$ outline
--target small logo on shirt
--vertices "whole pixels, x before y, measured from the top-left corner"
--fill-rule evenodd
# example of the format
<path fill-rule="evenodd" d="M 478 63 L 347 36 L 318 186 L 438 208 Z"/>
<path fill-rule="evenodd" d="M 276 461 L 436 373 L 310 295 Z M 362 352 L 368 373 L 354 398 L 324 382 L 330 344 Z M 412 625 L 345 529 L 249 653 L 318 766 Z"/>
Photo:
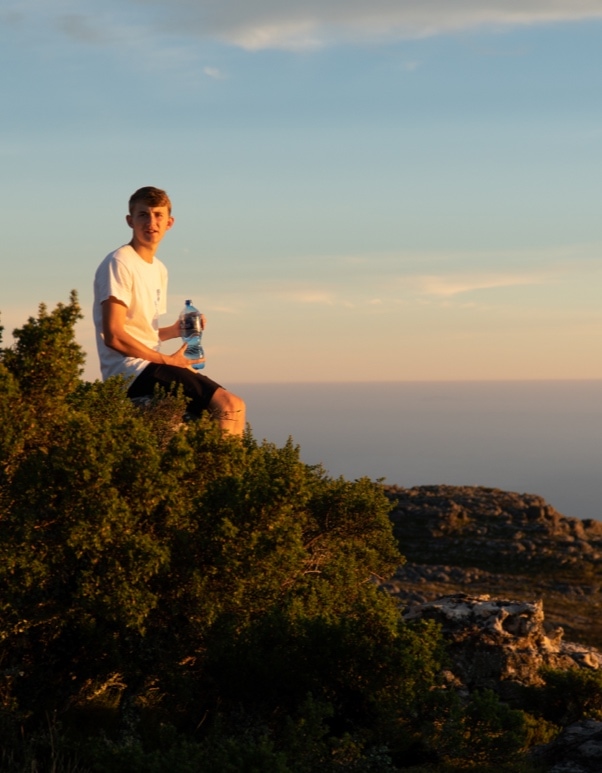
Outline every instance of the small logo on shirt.
<path fill-rule="evenodd" d="M 155 330 L 158 330 L 159 326 L 159 321 L 161 302 L 161 290 L 159 287 L 156 291 L 155 312 L 153 320 L 152 325 Z"/>

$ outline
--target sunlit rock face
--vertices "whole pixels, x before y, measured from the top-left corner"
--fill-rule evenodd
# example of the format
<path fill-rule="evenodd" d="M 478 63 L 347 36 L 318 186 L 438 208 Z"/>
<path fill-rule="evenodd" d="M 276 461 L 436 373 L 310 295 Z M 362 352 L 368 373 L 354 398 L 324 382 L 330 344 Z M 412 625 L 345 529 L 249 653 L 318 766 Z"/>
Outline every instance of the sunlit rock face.
<path fill-rule="evenodd" d="M 405 620 L 430 619 L 438 623 L 449 645 L 453 663 L 451 669 L 457 679 L 468 690 L 490 688 L 507 697 L 511 695 L 515 686 L 535 686 L 544 684 L 539 671 L 542 666 L 562 669 L 575 668 L 602 668 L 602 653 L 595 649 L 564 641 L 562 628 L 547 631 L 544 625 L 544 612 L 542 601 L 527 602 L 503 599 L 493 599 L 486 595 L 474 596 L 456 594 L 421 604 L 414 604 L 404 614 Z"/>

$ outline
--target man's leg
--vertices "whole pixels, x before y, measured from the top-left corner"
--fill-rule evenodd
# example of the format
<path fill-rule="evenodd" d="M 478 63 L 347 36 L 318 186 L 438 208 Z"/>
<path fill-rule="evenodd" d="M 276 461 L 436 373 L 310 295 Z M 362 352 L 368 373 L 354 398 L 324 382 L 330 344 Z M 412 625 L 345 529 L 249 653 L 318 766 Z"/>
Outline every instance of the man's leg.
<path fill-rule="evenodd" d="M 222 430 L 230 434 L 237 436 L 241 436 L 245 430 L 246 422 L 246 407 L 244 401 L 237 396 L 221 387 L 219 387 L 214 393 L 209 403 L 208 408 L 211 416 L 215 419 Z"/>
<path fill-rule="evenodd" d="M 128 390 L 128 397 L 133 398 L 153 394 L 155 386 L 159 385 L 169 393 L 182 386 L 185 396 L 188 400 L 187 410 L 190 415 L 199 418 L 205 410 L 216 418 L 224 429 L 235 434 L 241 434 L 244 429 L 244 402 L 227 392 L 217 383 L 203 375 L 187 369 L 150 363 L 133 381 Z M 242 428 L 239 432 L 238 422 L 234 419 L 239 418 L 242 405 Z M 223 393 L 214 402 L 214 397 L 217 392 Z"/>

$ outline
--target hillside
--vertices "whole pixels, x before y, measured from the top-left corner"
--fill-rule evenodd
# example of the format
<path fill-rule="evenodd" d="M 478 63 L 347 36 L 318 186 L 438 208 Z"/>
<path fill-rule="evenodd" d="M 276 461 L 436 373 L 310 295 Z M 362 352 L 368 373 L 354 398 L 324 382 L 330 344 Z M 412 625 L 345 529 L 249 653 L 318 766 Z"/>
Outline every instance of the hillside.
<path fill-rule="evenodd" d="M 481 594 L 543 602 L 546 624 L 550 630 L 559 626 L 564 629 L 566 639 L 598 647 L 602 647 L 602 621 L 598 613 L 602 605 L 602 522 L 565 517 L 538 496 L 481 487 L 463 487 L 441 485 L 406 488 L 386 486 L 384 491 L 392 504 L 391 519 L 401 552 L 407 560 L 390 581 L 387 586 L 405 605 L 432 600 L 439 596 L 458 593 Z"/>

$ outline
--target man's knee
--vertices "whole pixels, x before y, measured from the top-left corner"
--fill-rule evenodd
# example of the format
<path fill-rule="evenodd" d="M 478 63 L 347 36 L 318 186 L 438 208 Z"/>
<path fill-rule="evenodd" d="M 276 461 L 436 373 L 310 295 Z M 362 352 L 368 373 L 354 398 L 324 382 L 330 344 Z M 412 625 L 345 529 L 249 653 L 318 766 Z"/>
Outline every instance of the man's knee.
<path fill-rule="evenodd" d="M 232 414 L 237 414 L 244 413 L 246 407 L 244 401 L 236 395 L 224 389 L 218 389 L 214 394 L 209 404 L 209 409 L 214 412 Z"/>

